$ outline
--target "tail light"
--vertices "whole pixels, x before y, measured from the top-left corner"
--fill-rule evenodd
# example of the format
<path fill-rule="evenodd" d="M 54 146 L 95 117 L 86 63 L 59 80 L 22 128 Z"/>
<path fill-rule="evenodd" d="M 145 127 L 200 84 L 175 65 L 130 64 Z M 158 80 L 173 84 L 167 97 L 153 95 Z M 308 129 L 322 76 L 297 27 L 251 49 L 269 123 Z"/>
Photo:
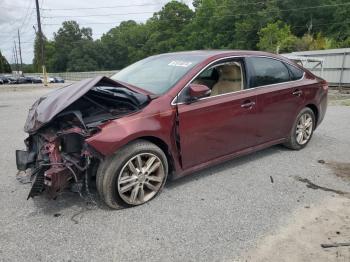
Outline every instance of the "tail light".
<path fill-rule="evenodd" d="M 322 80 L 322 86 L 323 90 L 327 91 L 329 88 L 328 82 L 324 80 L 323 82 Z"/>

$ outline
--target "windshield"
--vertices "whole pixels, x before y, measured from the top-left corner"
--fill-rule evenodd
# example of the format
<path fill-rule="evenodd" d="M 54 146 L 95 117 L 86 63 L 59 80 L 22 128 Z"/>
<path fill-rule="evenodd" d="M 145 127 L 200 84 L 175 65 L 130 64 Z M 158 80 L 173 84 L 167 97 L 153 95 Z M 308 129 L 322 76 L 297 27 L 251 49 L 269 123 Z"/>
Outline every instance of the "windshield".
<path fill-rule="evenodd" d="M 167 54 L 167 55 L 152 56 L 137 62 L 125 68 L 111 77 L 113 80 L 120 81 L 133 85 L 155 94 L 161 94 L 166 92 L 184 76 L 191 69 L 205 58 L 204 56 L 196 55 Z"/>

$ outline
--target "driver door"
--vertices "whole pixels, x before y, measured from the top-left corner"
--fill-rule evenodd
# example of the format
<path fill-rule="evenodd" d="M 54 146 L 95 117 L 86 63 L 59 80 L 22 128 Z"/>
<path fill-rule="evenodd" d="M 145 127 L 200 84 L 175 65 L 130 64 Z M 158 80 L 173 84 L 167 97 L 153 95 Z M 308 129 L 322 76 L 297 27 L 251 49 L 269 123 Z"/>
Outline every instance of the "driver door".
<path fill-rule="evenodd" d="M 242 91 L 227 93 L 203 98 L 189 104 L 183 103 L 178 103 L 179 123 L 179 129 L 181 150 L 181 154 L 183 163 L 183 168 L 187 169 L 207 162 L 242 150 L 253 146 L 257 144 L 256 129 L 257 112 L 256 107 L 256 97 L 250 89 Z M 244 81 L 242 81 L 242 89 L 244 89 Z"/>

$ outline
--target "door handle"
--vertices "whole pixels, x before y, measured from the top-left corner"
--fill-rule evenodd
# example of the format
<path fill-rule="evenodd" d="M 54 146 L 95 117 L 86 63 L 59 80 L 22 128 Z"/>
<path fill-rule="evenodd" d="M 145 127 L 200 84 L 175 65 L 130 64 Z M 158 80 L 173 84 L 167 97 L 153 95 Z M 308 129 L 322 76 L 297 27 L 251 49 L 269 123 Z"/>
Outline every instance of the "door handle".
<path fill-rule="evenodd" d="M 295 90 L 292 94 L 296 96 L 301 96 L 303 92 L 300 90 Z"/>
<path fill-rule="evenodd" d="M 240 106 L 243 108 L 252 108 L 255 104 L 255 102 L 250 101 L 246 101 Z"/>

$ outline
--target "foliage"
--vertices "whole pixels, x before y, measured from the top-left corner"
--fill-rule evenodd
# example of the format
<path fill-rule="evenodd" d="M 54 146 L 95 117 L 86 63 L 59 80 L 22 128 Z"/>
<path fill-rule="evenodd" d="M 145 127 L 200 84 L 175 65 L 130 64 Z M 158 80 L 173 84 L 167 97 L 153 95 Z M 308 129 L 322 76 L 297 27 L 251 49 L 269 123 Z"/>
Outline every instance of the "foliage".
<path fill-rule="evenodd" d="M 350 47 L 350 22 L 349 18 L 350 8 L 347 0 L 268 0 L 250 1 L 228 0 L 193 0 L 194 11 L 183 3 L 174 0 L 164 5 L 162 9 L 144 23 L 138 23 L 131 20 L 122 22 L 108 31 L 99 39 L 93 41 L 91 28 L 80 27 L 76 21 L 66 21 L 54 35 L 53 40 L 44 39 L 45 44 L 46 64 L 48 71 L 82 71 L 120 69 L 147 56 L 167 52 L 186 50 L 207 49 L 258 49 L 273 52 L 286 52 L 345 47 Z M 39 41 L 37 36 L 34 46 L 34 70 L 41 70 Z"/>
<path fill-rule="evenodd" d="M 6 59 L 1 53 L 1 50 L 0 53 L 0 73 L 10 73 L 11 71 L 11 67 L 7 60 Z"/>
<path fill-rule="evenodd" d="M 276 22 L 267 24 L 267 26 L 261 29 L 258 34 L 260 38 L 257 47 L 261 50 L 272 52 L 290 52 L 294 50 L 298 39 L 295 35 L 293 35 L 291 31 L 290 26 L 285 24 L 281 20 Z"/>

